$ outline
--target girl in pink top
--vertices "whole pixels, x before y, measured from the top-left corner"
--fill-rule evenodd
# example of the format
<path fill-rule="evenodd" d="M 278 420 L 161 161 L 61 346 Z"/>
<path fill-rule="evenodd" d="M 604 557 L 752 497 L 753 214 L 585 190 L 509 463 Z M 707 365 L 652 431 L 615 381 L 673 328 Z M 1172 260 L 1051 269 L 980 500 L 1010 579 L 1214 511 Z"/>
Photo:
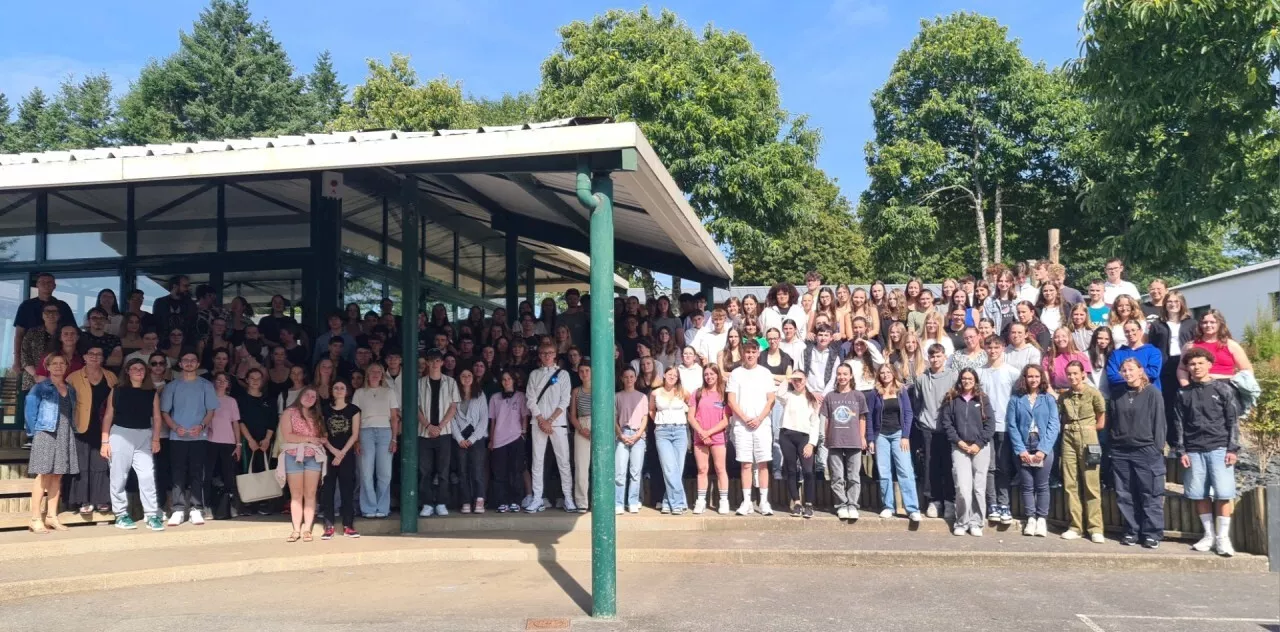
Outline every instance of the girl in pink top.
<path fill-rule="evenodd" d="M 1078 349 L 1075 344 L 1075 339 L 1068 327 L 1062 327 L 1053 332 L 1051 348 L 1044 353 L 1041 362 L 1042 369 L 1049 377 L 1051 387 L 1055 390 L 1060 392 L 1070 388 L 1070 384 L 1066 376 L 1067 365 L 1072 361 L 1078 361 L 1086 368 L 1086 372 L 1091 372 L 1092 364 L 1087 355 Z"/>
<path fill-rule="evenodd" d="M 491 397 L 488 409 L 491 422 L 489 433 L 490 462 L 493 470 L 493 488 L 491 496 L 498 504 L 497 512 L 521 511 L 520 491 L 527 470 L 524 463 L 526 444 L 524 440 L 529 428 L 530 414 L 524 394 L 516 388 L 518 380 L 512 370 L 506 369 L 500 372 L 499 381 L 502 390 Z"/>
<path fill-rule="evenodd" d="M 279 463 L 285 470 L 291 497 L 291 519 L 293 530 L 287 542 L 295 542 L 300 538 L 309 543 L 312 539 L 311 532 L 315 516 L 318 484 L 323 476 L 326 462 L 323 446 L 325 431 L 318 406 L 319 397 L 315 387 L 307 386 L 300 391 L 294 403 L 285 409 L 280 418 L 278 435 L 284 443 Z"/>
<path fill-rule="evenodd" d="M 208 435 L 208 472 L 219 472 L 226 492 L 232 496 L 233 506 L 239 506 L 235 480 L 240 457 L 239 428 L 240 415 L 237 400 L 228 394 L 232 378 L 226 373 L 218 373 L 212 378 L 219 405 L 213 414 Z M 211 481 L 205 491 L 206 498 L 213 499 Z"/>
<path fill-rule="evenodd" d="M 698 496 L 693 510 L 694 514 L 703 514 L 707 507 L 708 473 L 710 460 L 714 460 L 719 496 L 718 513 L 728 515 L 730 508 L 728 493 L 728 475 L 726 469 L 725 431 L 728 425 L 728 413 L 724 393 L 725 380 L 720 368 L 714 364 L 709 364 L 703 370 L 703 387 L 697 390 L 693 396 L 695 408 L 694 416 L 697 424 L 694 439 L 694 451 L 697 468 L 697 484 Z"/>

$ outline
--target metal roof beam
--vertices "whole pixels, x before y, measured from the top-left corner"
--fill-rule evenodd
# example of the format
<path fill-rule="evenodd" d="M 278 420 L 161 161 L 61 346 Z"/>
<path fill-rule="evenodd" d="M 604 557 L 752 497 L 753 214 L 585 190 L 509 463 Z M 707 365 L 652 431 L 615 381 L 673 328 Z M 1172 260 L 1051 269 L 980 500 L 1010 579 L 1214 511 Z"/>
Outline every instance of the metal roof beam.
<path fill-rule="evenodd" d="M 244 186 L 235 182 L 228 182 L 227 185 L 237 190 L 254 197 L 295 213 L 305 215 L 309 214 L 307 210 L 292 203 L 274 197 L 270 195 Z"/>
<path fill-rule="evenodd" d="M 109 220 L 121 223 L 125 222 L 125 217 L 118 217 L 91 205 L 70 197 L 58 191 L 54 191 L 50 195 L 89 212 Z"/>
<path fill-rule="evenodd" d="M 530 174 L 506 174 L 506 178 L 537 199 L 560 216 L 568 221 L 583 234 L 590 234 L 590 223 L 588 219 Z"/>
<path fill-rule="evenodd" d="M 36 194 L 32 193 L 21 197 L 16 201 L 0 209 L 0 216 L 2 216 L 29 203 L 33 203 L 36 198 Z"/>
<path fill-rule="evenodd" d="M 210 182 L 176 198 L 173 200 L 137 218 L 139 224 L 146 222 L 175 208 L 215 188 L 217 182 Z"/>

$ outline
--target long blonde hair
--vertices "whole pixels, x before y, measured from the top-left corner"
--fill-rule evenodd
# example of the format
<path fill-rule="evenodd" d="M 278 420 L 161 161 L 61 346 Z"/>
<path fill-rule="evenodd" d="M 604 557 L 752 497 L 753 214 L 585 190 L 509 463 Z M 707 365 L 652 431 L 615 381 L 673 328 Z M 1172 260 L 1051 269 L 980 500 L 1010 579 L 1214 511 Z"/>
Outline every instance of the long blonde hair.
<path fill-rule="evenodd" d="M 913 373 L 915 377 L 922 375 L 927 364 L 925 359 L 921 342 L 914 330 L 909 330 L 903 335 L 901 347 L 893 355 L 895 368 L 900 377 L 905 378 Z M 916 348 L 914 352 L 907 352 L 908 340 L 915 340 Z M 915 368 L 913 372 L 912 368 L 913 364 Z"/>
<path fill-rule="evenodd" d="M 681 400 L 689 400 L 689 394 L 683 386 L 681 381 L 678 367 L 674 365 L 665 367 L 661 377 L 659 381 L 660 385 L 655 389 L 655 393 L 659 391 L 666 391 L 665 376 L 670 372 L 674 372 L 676 377 L 675 386 L 672 392 Z"/>
<path fill-rule="evenodd" d="M 903 382 L 898 372 L 891 364 L 887 363 L 876 368 L 874 372 L 874 387 L 876 391 L 882 398 L 887 397 L 886 392 L 888 389 L 881 381 L 880 377 L 881 373 L 887 370 L 894 377 L 890 383 L 895 397 L 901 393 Z"/>

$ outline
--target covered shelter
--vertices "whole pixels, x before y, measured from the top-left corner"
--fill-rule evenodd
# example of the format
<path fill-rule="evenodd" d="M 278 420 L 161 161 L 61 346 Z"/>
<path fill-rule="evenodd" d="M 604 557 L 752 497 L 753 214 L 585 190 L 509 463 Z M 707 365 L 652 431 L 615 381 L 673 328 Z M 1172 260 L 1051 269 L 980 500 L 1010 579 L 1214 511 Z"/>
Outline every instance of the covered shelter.
<path fill-rule="evenodd" d="M 162 281 L 178 273 L 211 286 L 221 297 L 243 296 L 258 315 L 268 313 L 271 296 L 283 295 L 297 320 L 318 333 L 327 313 L 351 302 L 368 311 L 390 296 L 407 317 L 431 301 L 461 309 L 473 305 L 503 306 L 514 316 L 521 296 L 587 286 L 601 307 L 591 312 L 592 347 L 613 347 L 612 297 L 627 284 L 613 273 L 615 261 L 726 288 L 733 271 L 637 125 L 589 117 L 515 126 L 427 132 L 363 131 L 0 155 L 0 349 L 11 358 L 16 304 L 33 293 L 34 274 L 49 271 L 58 277 L 57 296 L 67 301 L 80 320 L 106 287 L 123 299 L 133 289 L 144 290 L 147 305 L 168 291 Z M 593 438 L 593 513 L 596 614 L 613 614 L 613 432 L 605 423 Z M 595 392 L 613 393 L 613 367 L 606 362 L 592 375 Z M 416 472 L 416 441 L 401 441 L 402 471 Z M 417 507 L 416 481 L 406 476 L 401 486 L 401 507 Z M 592 415 L 605 420 L 613 415 L 613 397 L 596 397 Z M 404 410 L 417 408 L 417 384 L 407 380 L 401 399 Z M 418 349 L 417 327 L 403 327 L 403 349 Z M 415 512 L 402 511 L 402 531 L 417 531 Z M 405 424 L 407 438 L 416 437 L 416 424 Z"/>

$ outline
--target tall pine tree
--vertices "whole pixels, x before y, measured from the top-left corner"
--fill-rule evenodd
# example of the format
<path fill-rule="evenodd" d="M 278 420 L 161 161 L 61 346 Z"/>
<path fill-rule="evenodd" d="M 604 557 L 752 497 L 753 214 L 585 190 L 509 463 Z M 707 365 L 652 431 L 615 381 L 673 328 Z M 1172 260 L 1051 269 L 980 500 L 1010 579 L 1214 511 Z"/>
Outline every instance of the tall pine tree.
<path fill-rule="evenodd" d="M 10 144 L 12 140 L 12 126 L 11 122 L 12 110 L 7 97 L 3 92 L 0 92 L 0 153 L 6 153 L 12 151 Z"/>
<path fill-rule="evenodd" d="M 306 81 L 296 76 L 286 53 L 265 22 L 253 22 L 246 0 L 212 0 L 188 33 L 181 33 L 179 50 L 163 61 L 152 61 L 144 69 L 121 104 L 123 140 L 134 143 L 187 141 L 303 132 L 310 126 L 312 111 L 303 93 Z"/>
<path fill-rule="evenodd" d="M 312 109 L 311 119 L 309 127 L 316 131 L 323 129 L 325 125 L 337 118 L 345 99 L 346 86 L 339 81 L 333 65 L 330 52 L 326 50 L 317 57 L 313 70 L 306 78 L 306 97 Z"/>

